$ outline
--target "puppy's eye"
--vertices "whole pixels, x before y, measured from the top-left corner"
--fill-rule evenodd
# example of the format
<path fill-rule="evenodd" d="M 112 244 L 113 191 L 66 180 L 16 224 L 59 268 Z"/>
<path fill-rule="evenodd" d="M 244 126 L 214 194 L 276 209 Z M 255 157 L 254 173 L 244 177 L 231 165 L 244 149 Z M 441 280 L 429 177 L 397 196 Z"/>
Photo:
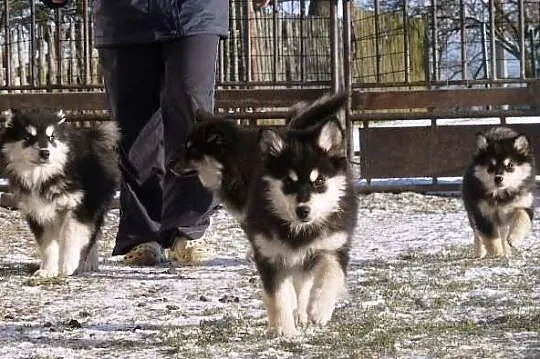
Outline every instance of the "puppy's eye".
<path fill-rule="evenodd" d="M 51 135 L 50 137 L 49 135 L 49 140 L 50 142 L 54 142 L 55 138 L 56 139 L 55 135 Z"/>
<path fill-rule="evenodd" d="M 509 162 L 506 166 L 506 171 L 511 172 L 513 172 L 515 168 L 514 169 L 514 164 L 513 162 Z"/>
<path fill-rule="evenodd" d="M 324 185 L 326 180 L 325 179 L 325 178 L 319 175 L 313 183 L 313 186 L 318 187 L 320 187 Z"/>

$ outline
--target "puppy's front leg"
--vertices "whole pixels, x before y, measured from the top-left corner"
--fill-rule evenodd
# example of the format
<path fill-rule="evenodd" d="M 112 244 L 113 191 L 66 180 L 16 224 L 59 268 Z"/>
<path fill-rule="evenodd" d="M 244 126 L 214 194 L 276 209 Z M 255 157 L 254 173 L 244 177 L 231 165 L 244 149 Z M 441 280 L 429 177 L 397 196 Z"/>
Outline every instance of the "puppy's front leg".
<path fill-rule="evenodd" d="M 93 232 L 93 226 L 87 223 L 83 223 L 75 218 L 70 214 L 68 214 L 62 227 L 62 231 L 60 247 L 60 270 L 62 274 L 67 275 L 79 274 L 77 271 L 80 265 L 82 269 L 81 260 L 85 260 L 84 256 L 90 248 L 88 248 Z"/>
<path fill-rule="evenodd" d="M 497 235 L 496 237 L 492 238 L 483 237 L 482 240 L 488 256 L 491 257 L 503 257 L 505 254 L 504 246 L 503 241 L 500 236 Z"/>
<path fill-rule="evenodd" d="M 529 234 L 531 230 L 532 225 L 530 217 L 524 209 L 517 209 L 514 215 L 509 229 L 509 233 L 506 242 L 507 240 L 508 245 L 514 248 L 520 244 Z"/>
<path fill-rule="evenodd" d="M 302 269 L 297 269 L 293 274 L 294 285 L 296 294 L 297 302 L 297 311 L 296 315 L 298 324 L 305 327 L 308 323 L 308 314 L 307 314 L 311 291 L 313 286 L 313 275 L 311 271 L 305 271 Z"/>
<path fill-rule="evenodd" d="M 264 299 L 268 316 L 269 326 L 276 331 L 278 335 L 282 335 L 287 337 L 291 337 L 299 334 L 295 326 L 294 313 L 296 306 L 296 297 L 294 288 L 292 275 L 278 272 L 271 264 L 266 263 L 265 270 L 260 271 L 261 277 L 265 291 Z"/>
<path fill-rule="evenodd" d="M 59 235 L 58 228 L 54 223 L 40 224 L 30 218 L 27 218 L 28 223 L 35 237 L 40 253 L 40 268 L 32 275 L 42 277 L 49 277 L 59 275 L 59 243 L 57 239 Z"/>
<path fill-rule="evenodd" d="M 320 256 L 312 270 L 314 280 L 313 287 L 311 291 L 310 300 L 308 311 L 309 317 L 314 324 L 321 325 L 326 325 L 331 318 L 337 299 L 344 289 L 345 278 L 345 274 L 338 260 L 334 254 L 327 253 Z"/>
<path fill-rule="evenodd" d="M 294 313 L 296 307 L 296 297 L 292 279 L 292 276 L 287 276 L 278 282 L 274 293 L 269 296 L 273 298 L 274 307 L 275 329 L 279 335 L 289 337 L 300 335 L 295 326 Z"/>
<path fill-rule="evenodd" d="M 484 246 L 483 240 L 480 233 L 476 230 L 474 232 L 474 240 L 473 257 L 481 259 L 485 257 L 487 252 L 486 253 L 486 249 Z"/>

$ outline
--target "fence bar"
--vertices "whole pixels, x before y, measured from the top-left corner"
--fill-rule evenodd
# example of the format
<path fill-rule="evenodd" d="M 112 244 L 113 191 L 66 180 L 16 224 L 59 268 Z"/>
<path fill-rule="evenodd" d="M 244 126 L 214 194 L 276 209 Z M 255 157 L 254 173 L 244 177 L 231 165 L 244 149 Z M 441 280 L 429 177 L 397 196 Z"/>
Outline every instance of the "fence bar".
<path fill-rule="evenodd" d="M 330 25 L 331 33 L 330 35 L 331 49 L 332 83 L 332 88 L 333 92 L 338 92 L 340 89 L 340 78 L 341 68 L 339 60 L 339 46 L 338 17 L 337 10 L 338 0 L 328 0 L 331 1 L 330 6 Z"/>
<path fill-rule="evenodd" d="M 243 40 L 244 52 L 244 61 L 245 65 L 244 69 L 245 73 L 244 79 L 249 82 L 252 78 L 252 74 L 251 57 L 252 56 L 251 49 L 251 42 L 250 19 L 250 7 L 254 5 L 249 1 L 244 1 L 243 9 L 245 18 L 241 20 L 244 28 L 244 36 Z"/>
<path fill-rule="evenodd" d="M 481 31 L 482 53 L 482 58 L 483 64 L 482 69 L 484 70 L 483 73 L 483 78 L 487 79 L 489 76 L 489 67 L 488 48 L 486 35 L 487 31 L 487 27 L 485 22 L 481 22 Z"/>
<path fill-rule="evenodd" d="M 62 44 L 63 40 L 62 38 L 63 34 L 62 27 L 62 21 L 61 23 L 62 18 L 61 14 L 62 10 L 57 8 L 55 11 L 56 35 L 57 39 L 56 44 L 57 68 L 57 85 L 62 85 L 63 81 L 63 61 L 62 63 L 63 55 L 63 48 Z"/>
<path fill-rule="evenodd" d="M 218 74 L 218 84 L 222 85 L 225 81 L 224 74 L 224 41 L 219 41 L 218 50 L 218 61 L 219 65 Z"/>
<path fill-rule="evenodd" d="M 352 43 L 351 28 L 351 0 L 343 0 L 343 42 L 344 84 L 345 90 L 349 95 L 345 110 L 345 129 L 347 138 L 346 141 L 346 153 L 349 160 L 353 160 L 354 153 L 353 140 L 353 125 L 350 118 L 351 114 L 351 98 L 350 94 L 352 93 L 352 70 L 353 63 L 351 47 Z"/>
<path fill-rule="evenodd" d="M 522 79 L 526 78 L 526 74 L 525 39 L 525 24 L 524 7 L 523 0 L 518 0 L 518 10 L 519 32 L 519 37 L 520 59 L 520 78 Z"/>
<path fill-rule="evenodd" d="M 409 4 L 408 0 L 403 0 L 403 30 L 404 52 L 404 58 L 405 82 L 408 83 L 410 82 L 410 74 L 411 70 L 410 65 L 410 47 L 409 28 L 410 24 L 409 21 L 408 10 Z"/>
<path fill-rule="evenodd" d="M 436 81 L 439 79 L 438 50 L 439 46 L 438 39 L 438 30 L 437 7 L 437 0 L 431 0 L 431 13 L 432 25 L 431 29 L 432 45 L 433 43 L 432 50 L 432 62 L 433 70 L 432 81 Z"/>
<path fill-rule="evenodd" d="M 11 75 L 12 71 L 11 64 L 11 60 L 12 56 L 11 51 L 11 40 L 12 42 L 11 35 L 10 27 L 9 10 L 9 0 L 4 0 L 4 23 L 5 39 L 4 50 L 6 55 L 5 60 L 6 77 L 6 81 L 5 86 L 12 86 L 12 79 Z"/>
<path fill-rule="evenodd" d="M 230 7 L 231 14 L 230 23 L 235 24 L 230 27 L 234 30 L 230 32 L 229 52 L 227 52 L 231 55 L 228 60 L 229 64 L 229 69 L 232 76 L 228 76 L 234 81 L 237 82 L 240 80 L 239 67 L 239 61 L 240 61 L 238 53 L 239 51 L 239 46 L 238 33 L 236 30 L 236 23 L 238 23 L 237 8 L 236 4 L 232 4 L 235 6 Z"/>
<path fill-rule="evenodd" d="M 30 0 L 30 33 L 29 50 L 30 56 L 29 54 L 30 80 L 30 84 L 35 86 L 36 82 L 36 15 L 35 2 Z M 21 84 L 27 79 L 21 79 Z M 39 55 L 42 56 L 42 54 Z"/>
<path fill-rule="evenodd" d="M 279 0 L 273 0 L 273 12 L 272 16 L 273 26 L 273 81 L 276 82 L 277 80 L 278 56 L 279 47 L 278 44 L 278 27 L 279 5 Z"/>
<path fill-rule="evenodd" d="M 465 9 L 464 0 L 459 0 L 460 11 L 460 15 L 459 19 L 460 23 L 460 43 L 461 63 L 462 77 L 464 80 L 468 79 L 468 72 L 467 55 L 466 48 L 467 40 L 465 32 L 466 32 L 465 19 Z"/>
<path fill-rule="evenodd" d="M 490 77 L 492 80 L 496 80 L 498 76 L 497 71 L 496 41 L 495 30 L 496 23 L 495 18 L 496 20 L 495 11 L 496 11 L 495 6 L 495 0 L 489 0 L 489 14 L 490 30 L 489 28 L 490 36 L 489 34 L 490 40 L 491 64 L 491 72 Z"/>
<path fill-rule="evenodd" d="M 91 64 L 90 53 L 90 39 L 89 32 L 90 34 L 89 27 L 89 7 L 88 0 L 83 0 L 82 3 L 83 28 L 83 45 L 84 67 L 84 84 L 86 85 L 90 83 L 91 79 L 91 70 L 90 66 Z"/>
<path fill-rule="evenodd" d="M 536 78 L 539 74 L 538 75 L 537 58 L 537 54 L 535 46 L 535 31 L 533 28 L 529 29 L 530 44 L 531 58 L 531 64 L 532 70 L 531 77 Z M 540 7 L 540 2 L 539 5 Z"/>
<path fill-rule="evenodd" d="M 300 49 L 300 81 L 304 81 L 306 77 L 305 74 L 305 66 L 306 62 L 305 53 L 305 45 L 306 41 L 305 36 L 305 27 L 306 5 L 306 0 L 300 0 L 300 42 L 301 40 Z"/>
<path fill-rule="evenodd" d="M 380 30 L 379 17 L 380 7 L 379 0 L 375 0 L 374 3 L 374 10 L 375 32 L 375 45 L 376 67 L 376 78 L 378 83 L 382 82 L 381 81 L 381 62 L 380 45 L 379 40 Z"/>

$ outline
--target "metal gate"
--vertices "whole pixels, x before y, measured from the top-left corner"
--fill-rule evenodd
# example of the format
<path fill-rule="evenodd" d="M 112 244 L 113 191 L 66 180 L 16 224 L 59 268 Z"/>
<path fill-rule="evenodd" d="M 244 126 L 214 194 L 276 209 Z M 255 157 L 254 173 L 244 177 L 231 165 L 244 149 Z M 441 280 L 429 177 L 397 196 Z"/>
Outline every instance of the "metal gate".
<path fill-rule="evenodd" d="M 274 0 L 268 8 L 259 8 L 256 1 L 230 0 L 230 37 L 219 45 L 217 108 L 224 116 L 255 124 L 278 123 L 289 106 L 296 101 L 313 99 L 328 91 L 349 90 L 351 97 L 344 117 L 349 136 L 349 156 L 360 163 L 359 177 L 366 190 L 385 190 L 455 188 L 455 184 L 444 186 L 440 179 L 460 175 L 471 148 L 471 137 L 480 126 L 472 119 L 483 119 L 487 124 L 524 122 L 518 118 L 539 116 L 540 100 L 538 80 L 540 76 L 540 2 L 536 0 L 443 1 L 381 0 Z M 102 83 L 97 53 L 93 46 L 92 2 L 88 0 L 73 1 L 67 9 L 51 11 L 33 0 L 2 0 L 0 6 L 2 11 L 0 31 L 0 108 L 25 105 L 51 105 L 63 107 L 80 120 L 102 120 L 110 117 Z M 534 136 L 538 135 L 538 124 L 519 124 L 520 129 Z M 392 182 L 387 179 L 414 178 L 424 181 Z"/>

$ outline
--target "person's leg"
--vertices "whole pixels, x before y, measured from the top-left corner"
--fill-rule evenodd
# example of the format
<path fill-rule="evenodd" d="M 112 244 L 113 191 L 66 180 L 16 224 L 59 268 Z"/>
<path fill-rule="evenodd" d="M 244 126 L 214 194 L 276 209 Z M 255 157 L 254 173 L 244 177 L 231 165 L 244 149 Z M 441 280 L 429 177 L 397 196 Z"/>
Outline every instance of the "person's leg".
<path fill-rule="evenodd" d="M 161 103 L 164 129 L 165 163 L 169 161 L 183 146 L 188 131 L 192 125 L 195 112 L 199 107 L 213 113 L 214 106 L 215 68 L 217 56 L 217 46 L 220 38 L 216 35 L 196 35 L 167 43 L 164 48 L 165 68 L 163 89 Z M 169 247 L 177 235 L 195 239 L 199 238 L 204 234 L 209 222 L 209 217 L 215 205 L 212 194 L 204 189 L 197 177 L 178 178 L 167 172 L 164 178 L 163 189 L 162 233 L 164 246 Z"/>
<path fill-rule="evenodd" d="M 118 122 L 121 132 L 120 149 L 120 165 L 122 174 L 119 227 L 113 254 L 124 254 L 140 243 L 158 241 L 162 207 L 161 198 L 162 191 L 161 184 L 163 175 L 162 130 L 161 119 L 159 118 L 160 92 L 163 75 L 163 63 L 160 44 L 144 44 L 146 45 L 122 46 L 100 49 L 99 54 L 107 92 L 114 119 Z"/>

